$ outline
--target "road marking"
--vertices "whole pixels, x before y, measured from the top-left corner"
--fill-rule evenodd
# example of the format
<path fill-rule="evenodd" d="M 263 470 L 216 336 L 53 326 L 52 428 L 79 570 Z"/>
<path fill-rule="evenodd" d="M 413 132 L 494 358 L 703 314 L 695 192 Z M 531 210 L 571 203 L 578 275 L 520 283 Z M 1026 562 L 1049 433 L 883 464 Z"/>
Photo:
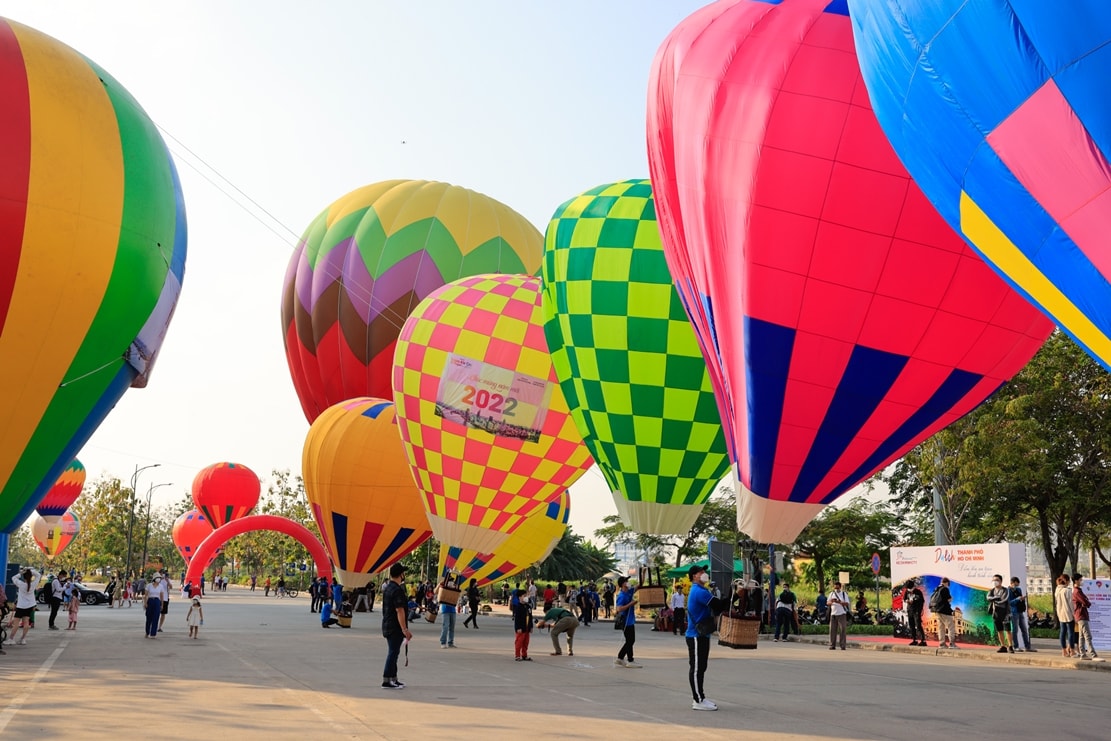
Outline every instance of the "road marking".
<path fill-rule="evenodd" d="M 10 701 L 5 709 L 0 712 L 0 733 L 2 733 L 24 703 L 28 700 L 36 686 L 47 674 L 63 651 L 68 645 L 70 639 L 66 638 L 61 643 L 43 663 L 22 692 Z"/>

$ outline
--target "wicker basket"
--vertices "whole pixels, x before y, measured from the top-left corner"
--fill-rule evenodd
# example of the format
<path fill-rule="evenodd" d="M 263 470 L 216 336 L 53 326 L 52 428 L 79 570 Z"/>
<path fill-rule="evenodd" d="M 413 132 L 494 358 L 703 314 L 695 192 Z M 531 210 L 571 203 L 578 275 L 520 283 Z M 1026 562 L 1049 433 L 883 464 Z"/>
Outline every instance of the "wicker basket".
<path fill-rule="evenodd" d="M 637 589 L 637 597 L 638 603 L 641 608 L 663 607 L 667 605 L 667 601 L 664 587 L 660 586 L 644 586 Z"/>
<path fill-rule="evenodd" d="M 452 605 L 457 605 L 461 596 L 461 590 L 441 585 L 437 588 L 436 595 L 436 599 L 437 603 L 445 603 Z"/>
<path fill-rule="evenodd" d="M 757 649 L 760 624 L 759 618 L 740 618 L 722 614 L 719 627 L 719 645 L 737 649 Z"/>
<path fill-rule="evenodd" d="M 337 618 L 339 627 L 344 628 L 351 628 L 351 623 L 352 619 L 351 616 L 338 616 Z"/>

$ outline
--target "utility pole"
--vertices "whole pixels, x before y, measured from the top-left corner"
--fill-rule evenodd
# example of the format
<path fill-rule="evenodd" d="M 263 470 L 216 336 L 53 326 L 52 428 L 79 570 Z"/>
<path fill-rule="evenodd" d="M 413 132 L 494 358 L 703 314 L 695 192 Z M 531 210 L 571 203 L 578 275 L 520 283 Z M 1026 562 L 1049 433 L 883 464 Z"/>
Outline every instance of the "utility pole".
<path fill-rule="evenodd" d="M 169 483 L 162 483 L 157 485 L 153 484 L 149 487 L 146 502 L 146 524 L 143 551 L 143 555 L 140 569 L 145 571 L 148 553 L 149 536 L 151 515 L 151 502 L 152 494 L 154 490 L 163 486 L 172 485 Z"/>
<path fill-rule="evenodd" d="M 135 488 L 136 488 L 139 474 L 143 471 L 152 468 L 158 467 L 162 464 L 157 463 L 142 467 L 137 466 L 131 478 L 130 501 L 130 515 L 127 540 L 127 560 L 125 568 L 125 579 L 130 577 L 131 573 L 132 547 L 132 539 L 135 516 L 136 495 Z"/>

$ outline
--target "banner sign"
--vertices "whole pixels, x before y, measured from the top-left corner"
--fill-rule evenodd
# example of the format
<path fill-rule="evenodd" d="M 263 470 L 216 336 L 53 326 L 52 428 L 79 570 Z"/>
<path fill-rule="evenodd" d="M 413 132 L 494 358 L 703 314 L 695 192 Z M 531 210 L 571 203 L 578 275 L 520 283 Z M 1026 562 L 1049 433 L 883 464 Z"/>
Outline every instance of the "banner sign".
<path fill-rule="evenodd" d="M 1093 644 L 1097 651 L 1111 650 L 1111 579 L 1083 579 L 1082 588 L 1091 603 L 1089 610 L 1090 626 Z"/>
<path fill-rule="evenodd" d="M 994 629 L 986 598 L 991 587 L 993 574 L 1000 574 L 1007 587 L 1012 577 L 1018 577 L 1024 593 L 1028 595 L 1026 584 L 1025 546 L 1021 544 L 995 543 L 991 544 L 915 547 L 898 547 L 890 549 L 893 608 L 896 617 L 895 636 L 909 638 L 906 613 L 902 599 L 905 581 L 913 580 L 923 594 L 927 603 L 923 613 L 923 626 L 928 639 L 938 640 L 938 618 L 930 612 L 928 604 L 930 596 L 939 585 L 942 577 L 949 577 L 958 643 L 995 643 Z"/>
<path fill-rule="evenodd" d="M 486 431 L 498 436 L 534 442 L 538 442 L 550 402 L 553 385 L 546 380 L 455 354 L 449 354 L 439 384 L 436 405 L 436 414 L 465 426 Z"/>

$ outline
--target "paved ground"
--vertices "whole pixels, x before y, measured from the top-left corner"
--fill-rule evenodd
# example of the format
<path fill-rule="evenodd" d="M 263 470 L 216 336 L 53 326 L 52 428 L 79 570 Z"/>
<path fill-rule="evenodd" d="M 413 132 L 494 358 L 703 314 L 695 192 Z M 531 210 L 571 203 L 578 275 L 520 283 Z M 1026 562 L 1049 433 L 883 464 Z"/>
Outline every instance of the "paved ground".
<path fill-rule="evenodd" d="M 185 638 L 185 601 L 174 600 L 165 633 L 156 641 L 143 639 L 141 609 L 82 608 L 78 632 L 47 632 L 44 614 L 26 646 L 9 646 L 0 660 L 0 733 L 21 737 L 118 738 L 124 729 L 143 738 L 235 738 L 500 739 L 512 734 L 537 738 L 606 739 L 896 739 L 942 737 L 978 738 L 1105 739 L 1111 673 L 1026 666 L 982 651 L 953 656 L 889 645 L 886 650 L 829 651 L 819 644 L 762 642 L 755 652 L 712 647 L 706 692 L 722 707 L 718 712 L 692 712 L 686 681 L 686 651 L 681 639 L 642 628 L 636 645 L 640 671 L 612 667 L 620 637 L 605 623 L 577 632 L 576 656 L 549 657 L 551 644 L 545 632 L 533 636 L 531 664 L 512 661 L 512 626 L 505 616 L 482 617 L 479 631 L 457 628 L 457 650 L 439 650 L 439 626 L 419 624 L 402 679 L 409 687 L 397 693 L 379 688 L 385 644 L 378 632 L 380 613 L 356 615 L 353 630 L 321 630 L 305 599 L 277 600 L 239 590 L 209 597 L 200 641 Z M 1051 650 L 1029 656 L 1051 662 Z"/>

